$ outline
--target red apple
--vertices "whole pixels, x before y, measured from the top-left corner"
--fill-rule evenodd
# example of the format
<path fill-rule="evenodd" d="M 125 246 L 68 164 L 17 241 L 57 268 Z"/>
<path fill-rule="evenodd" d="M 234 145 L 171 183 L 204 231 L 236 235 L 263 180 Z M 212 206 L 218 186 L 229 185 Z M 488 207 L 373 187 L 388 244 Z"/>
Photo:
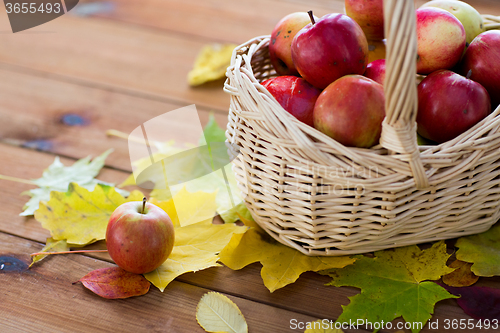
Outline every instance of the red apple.
<path fill-rule="evenodd" d="M 368 57 L 368 42 L 362 30 L 356 22 L 344 14 L 328 14 L 316 21 L 314 20 L 299 31 L 292 42 L 292 57 L 295 65 L 298 71 L 303 78 L 317 88 L 323 89 L 331 83 L 342 76 L 350 74 L 363 74 L 367 65 Z"/>
<path fill-rule="evenodd" d="M 500 102 L 500 30 L 491 30 L 480 34 L 472 41 L 465 53 L 461 67 L 461 74 L 466 75 L 471 69 L 471 79 L 479 83 L 486 88 L 489 93 L 494 109 Z"/>
<path fill-rule="evenodd" d="M 139 274 L 147 273 L 159 267 L 169 257 L 174 245 L 174 228 L 171 219 L 165 211 L 157 206 L 150 203 L 142 202 L 128 202 L 118 206 L 111 216 L 107 227 L 106 236 L 106 241 L 108 253 L 118 266 L 127 271 Z"/>
<path fill-rule="evenodd" d="M 380 40 L 384 39 L 384 25 L 383 4 L 383 0 L 345 0 L 345 10 L 346 14 L 358 23 L 364 32 L 368 40 Z"/>
<path fill-rule="evenodd" d="M 440 69 L 450 69 L 458 63 L 464 51 L 466 44 L 466 35 L 465 30 L 461 22 L 453 15 L 447 11 L 439 8 L 427 7 L 425 8 L 420 8 L 416 10 L 416 22 L 418 49 L 417 72 L 420 74 L 427 74 Z"/>
<path fill-rule="evenodd" d="M 316 100 L 321 91 L 313 86 L 303 79 L 295 76 L 279 76 L 262 82 L 262 84 L 273 96 L 284 109 L 301 121 L 313 127 L 313 111 Z"/>
<path fill-rule="evenodd" d="M 269 46 L 270 60 L 277 73 L 281 75 L 299 75 L 293 63 L 291 52 L 291 44 L 294 37 L 300 29 L 301 29 L 306 25 L 311 22 L 309 16 L 306 12 L 295 12 L 286 16 L 280 20 L 272 31 Z"/>
<path fill-rule="evenodd" d="M 474 81 L 448 70 L 439 70 L 428 75 L 418 86 L 418 110 L 417 117 L 418 133 L 425 138 L 434 141 L 438 143 L 442 143 L 452 139 L 464 132 L 486 117 L 491 111 L 490 98 L 485 88 L 478 83 Z"/>
<path fill-rule="evenodd" d="M 367 65 L 364 75 L 365 76 L 383 85 L 384 84 L 386 68 L 386 63 L 385 59 L 380 59 L 372 62 Z"/>
<path fill-rule="evenodd" d="M 342 144 L 348 146 L 367 148 L 377 144 L 381 134 L 382 126 L 382 122 L 385 116 L 385 103 L 384 90 L 382 85 L 370 79 L 360 75 L 347 75 L 337 80 L 331 84 L 321 93 L 316 102 L 313 115 L 315 128 L 331 137 Z"/>

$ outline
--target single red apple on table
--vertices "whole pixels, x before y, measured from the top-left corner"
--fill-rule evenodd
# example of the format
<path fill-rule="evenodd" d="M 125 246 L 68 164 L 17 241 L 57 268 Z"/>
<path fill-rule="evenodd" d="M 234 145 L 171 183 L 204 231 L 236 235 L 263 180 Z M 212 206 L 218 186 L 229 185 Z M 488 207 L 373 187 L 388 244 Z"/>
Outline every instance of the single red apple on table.
<path fill-rule="evenodd" d="M 380 40 L 384 39 L 384 23 L 383 4 L 383 0 L 345 0 L 345 11 L 347 15 L 353 19 L 360 25 L 368 40 Z"/>
<path fill-rule="evenodd" d="M 283 108 L 302 122 L 313 127 L 313 111 L 316 100 L 322 90 L 316 88 L 303 79 L 295 76 L 280 76 L 271 79 L 265 80 L 262 84 L 273 96 Z"/>
<path fill-rule="evenodd" d="M 500 30 L 489 30 L 478 35 L 469 46 L 462 60 L 460 73 L 465 76 L 471 69 L 471 79 L 479 83 L 486 88 L 490 96 L 492 103 L 492 107 L 495 108 L 500 104 Z"/>
<path fill-rule="evenodd" d="M 311 23 L 307 25 L 298 32 L 292 42 L 292 57 L 295 65 L 298 71 L 303 78 L 317 88 L 323 89 L 337 79 L 345 75 L 352 74 L 363 74 L 366 68 L 368 57 L 368 42 L 363 32 L 357 23 L 345 14 L 328 14 L 316 21 L 309 12 L 311 16 Z"/>
<path fill-rule="evenodd" d="M 469 129 L 487 116 L 491 111 L 490 99 L 488 93 L 485 88 L 478 83 L 474 81 L 448 70 L 439 70 L 427 76 L 418 86 L 418 110 L 417 117 L 418 133 L 425 138 L 440 143 L 447 142 Z"/>
<path fill-rule="evenodd" d="M 416 10 L 416 25 L 418 49 L 417 72 L 420 74 L 427 74 L 440 69 L 450 69 L 458 63 L 461 58 L 466 46 L 466 34 L 463 25 L 457 18 L 447 11 L 439 8 L 428 7 L 426 8 L 420 8 Z"/>
<path fill-rule="evenodd" d="M 368 148 L 377 144 L 380 138 L 382 127 L 382 122 L 385 116 L 385 101 L 384 90 L 382 85 L 370 79 L 360 75 L 347 75 L 337 80 L 324 89 L 318 98 L 314 110 L 314 127 L 344 145 L 364 148 Z"/>
<path fill-rule="evenodd" d="M 384 84 L 386 69 L 386 63 L 385 59 L 380 59 L 372 62 L 368 64 L 365 71 L 364 76 L 369 78 L 383 85 Z"/>
<path fill-rule="evenodd" d="M 155 205 L 144 201 L 143 202 L 137 201 L 125 203 L 116 208 L 111 216 L 107 227 L 106 236 L 106 241 L 108 253 L 118 266 L 127 271 L 138 274 L 148 273 L 161 265 L 168 257 L 173 249 L 175 237 L 173 224 L 167 213 L 162 209 Z"/>
<path fill-rule="evenodd" d="M 281 75 L 299 75 L 293 63 L 291 52 L 291 44 L 294 37 L 300 29 L 301 29 L 306 25 L 311 22 L 309 15 L 305 12 L 295 12 L 286 16 L 280 20 L 272 31 L 269 46 L 270 60 L 277 73 Z"/>

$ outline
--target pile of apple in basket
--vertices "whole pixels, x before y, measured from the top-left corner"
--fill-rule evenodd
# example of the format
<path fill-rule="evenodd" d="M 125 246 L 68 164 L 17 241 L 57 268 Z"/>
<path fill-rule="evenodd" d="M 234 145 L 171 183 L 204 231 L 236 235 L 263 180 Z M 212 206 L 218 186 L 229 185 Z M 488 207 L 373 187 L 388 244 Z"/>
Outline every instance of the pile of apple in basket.
<path fill-rule="evenodd" d="M 328 14 L 319 19 L 310 12 L 288 14 L 278 23 L 272 32 L 269 48 L 271 63 L 279 75 L 262 83 L 281 105 L 286 110 L 300 120 L 347 146 L 368 148 L 378 144 L 385 115 L 384 99 L 385 58 L 368 63 L 368 40 L 382 40 L 384 36 L 383 0 L 345 0 L 346 14 Z M 481 15 L 471 6 L 464 2 L 453 0 L 433 0 L 416 10 L 416 26 L 418 43 L 416 65 L 417 74 L 427 75 L 418 85 L 418 104 L 417 125 L 421 143 L 442 143 L 452 139 L 470 128 L 488 115 L 500 102 L 500 30 L 485 31 Z"/>

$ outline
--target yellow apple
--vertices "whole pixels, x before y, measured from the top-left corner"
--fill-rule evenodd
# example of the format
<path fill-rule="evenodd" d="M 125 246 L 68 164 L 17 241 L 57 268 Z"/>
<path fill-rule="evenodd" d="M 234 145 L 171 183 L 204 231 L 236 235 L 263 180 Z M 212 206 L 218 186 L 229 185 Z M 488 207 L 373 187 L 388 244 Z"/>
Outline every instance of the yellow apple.
<path fill-rule="evenodd" d="M 434 0 L 423 4 L 420 8 L 430 7 L 434 7 L 444 9 L 452 14 L 461 22 L 464 27 L 466 34 L 466 40 L 468 46 L 476 36 L 485 31 L 483 19 L 478 11 L 470 5 L 464 2 L 456 0 Z"/>

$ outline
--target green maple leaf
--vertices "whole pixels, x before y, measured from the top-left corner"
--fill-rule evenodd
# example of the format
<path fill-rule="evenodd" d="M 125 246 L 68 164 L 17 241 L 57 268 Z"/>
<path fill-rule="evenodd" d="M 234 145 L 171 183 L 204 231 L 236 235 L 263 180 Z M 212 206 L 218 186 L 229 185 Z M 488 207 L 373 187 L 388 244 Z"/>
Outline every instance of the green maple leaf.
<path fill-rule="evenodd" d="M 428 249 L 421 251 L 417 245 L 376 252 L 374 258 L 363 256 L 358 256 L 354 264 L 341 269 L 332 269 L 322 272 L 334 278 L 329 284 L 337 287 L 346 286 L 361 288 L 361 293 L 350 298 L 350 304 L 343 307 L 343 312 L 337 321 L 342 322 L 356 321 L 360 319 L 373 323 L 390 322 L 401 315 L 406 322 L 415 323 L 420 322 L 423 327 L 433 312 L 435 303 L 441 300 L 455 297 L 437 284 L 426 280 L 437 280 L 443 275 L 454 271 L 445 265 L 449 256 L 446 252 L 446 246 L 444 242 L 438 242 Z M 412 331 L 413 333 L 420 331 L 416 326 Z"/>
<path fill-rule="evenodd" d="M 75 183 L 88 190 L 93 190 L 96 184 L 100 184 L 112 186 L 114 185 L 95 179 L 104 165 L 105 160 L 112 151 L 111 149 L 92 160 L 88 157 L 78 160 L 71 166 L 64 166 L 56 155 L 54 162 L 43 172 L 42 177 L 33 181 L 39 188 L 34 189 L 21 193 L 31 197 L 23 208 L 25 210 L 19 215 L 24 216 L 33 215 L 38 208 L 41 201 L 46 201 L 50 200 L 50 192 L 55 191 L 66 192 L 70 183 Z M 122 195 L 127 196 L 129 192 L 117 189 Z"/>
<path fill-rule="evenodd" d="M 480 234 L 459 238 L 455 246 L 459 248 L 456 254 L 457 259 L 467 262 L 473 263 L 471 269 L 473 273 L 479 276 L 484 276 L 488 277 L 493 276 L 500 275 L 500 224 L 498 224 L 485 232 Z"/>

